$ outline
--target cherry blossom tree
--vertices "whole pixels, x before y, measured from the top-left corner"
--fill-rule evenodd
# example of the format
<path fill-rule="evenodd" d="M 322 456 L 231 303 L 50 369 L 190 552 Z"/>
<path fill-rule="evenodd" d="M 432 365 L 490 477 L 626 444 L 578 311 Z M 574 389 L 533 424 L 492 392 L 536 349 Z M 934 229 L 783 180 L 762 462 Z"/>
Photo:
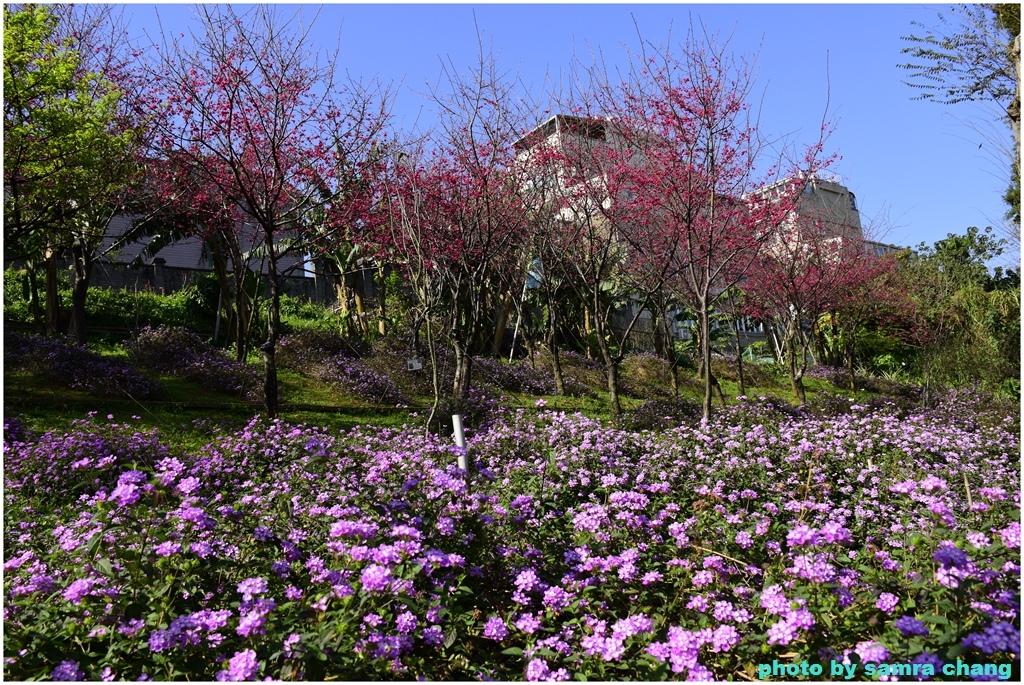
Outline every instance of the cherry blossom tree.
<path fill-rule="evenodd" d="M 619 366 L 627 350 L 626 344 L 654 293 L 659 290 L 673 261 L 674 245 L 666 244 L 654 221 L 642 189 L 647 180 L 635 148 L 630 146 L 618 120 L 588 111 L 587 103 L 596 101 L 584 96 L 571 115 L 559 115 L 521 140 L 521 162 L 536 206 L 534 213 L 545 207 L 550 220 L 535 223 L 541 253 L 547 257 L 544 265 L 549 279 L 557 278 L 583 304 L 603 362 L 609 396 L 609 407 L 613 417 L 621 414 L 619 395 Z"/>
<path fill-rule="evenodd" d="M 711 315 L 716 303 L 728 289 L 741 281 L 763 246 L 771 240 L 794 207 L 802 188 L 799 183 L 776 183 L 782 173 L 781 162 L 766 159 L 764 141 L 748 102 L 751 86 L 748 63 L 728 53 L 728 45 L 706 36 L 698 39 L 692 28 L 678 53 L 648 44 L 625 94 L 626 111 L 635 125 L 627 129 L 643 133 L 644 164 L 640 167 L 646 175 L 645 188 L 650 206 L 665 237 L 663 243 L 677 242 L 676 261 L 669 280 L 678 296 L 697 314 L 704 381 L 703 417 L 710 417 L 712 394 L 718 387 L 711 365 Z M 804 153 L 801 166 L 819 169 L 822 140 Z M 775 183 L 770 203 L 755 191 Z M 787 171 L 794 177 L 795 166 Z"/>
<path fill-rule="evenodd" d="M 269 281 L 268 337 L 260 347 L 265 362 L 265 409 L 268 417 L 277 417 L 279 403 L 275 351 L 280 329 L 280 299 L 283 277 L 303 264 L 300 256 L 312 249 L 306 238 L 311 216 L 326 209 L 329 216 L 347 197 L 339 170 L 361 165 L 383 134 L 387 118 L 388 94 L 354 82 L 338 83 L 334 58 L 324 59 L 311 49 L 308 28 L 301 25 L 299 13 L 283 19 L 274 6 L 259 5 L 240 14 L 229 5 L 201 5 L 196 8 L 199 27 L 190 40 L 176 39 L 162 49 L 162 58 L 154 70 L 153 82 L 167 108 L 157 140 L 158 155 L 191 159 L 193 171 L 223 196 L 224 201 L 240 214 L 237 230 L 252 230 L 259 235 Z M 330 231 L 317 237 L 322 245 L 329 241 Z"/>
<path fill-rule="evenodd" d="M 524 116 L 514 96 L 515 81 L 499 71 L 495 59 L 481 50 L 479 62 L 464 74 L 447 65 L 441 81 L 432 94 L 439 122 L 428 144 L 396 164 L 393 179 L 393 218 L 389 232 L 380 242 L 385 250 L 405 256 L 416 293 L 424 310 L 440 316 L 455 357 L 454 399 L 464 401 L 471 386 L 473 356 L 488 349 L 487 335 L 498 300 L 525 271 L 522 265 L 526 218 L 512 145 L 522 132 Z"/>
<path fill-rule="evenodd" d="M 744 287 L 748 297 L 747 313 L 771 326 L 770 335 L 776 336 L 777 354 L 785 363 L 795 398 L 802 404 L 807 400 L 802 378 L 807 367 L 811 344 L 809 332 L 819 316 L 851 303 L 854 292 L 868 283 L 875 273 L 873 255 L 861 237 L 837 234 L 834 225 L 817 214 L 796 212 L 777 232 L 775 238 L 762 249 L 748 271 Z"/>
<path fill-rule="evenodd" d="M 865 326 L 893 321 L 908 310 L 902 294 L 903 287 L 899 282 L 897 271 L 897 253 L 877 255 L 868 250 L 858 256 L 854 262 L 847 264 L 848 270 L 844 277 L 845 285 L 831 311 L 827 313 L 827 323 L 831 330 L 839 360 L 846 371 L 850 390 L 856 391 L 854 368 L 858 336 Z M 816 334 L 826 318 L 822 315 L 814 326 Z"/>
<path fill-rule="evenodd" d="M 161 158 L 147 160 L 147 177 L 132 200 L 139 213 L 134 217 L 130 229 L 114 243 L 115 250 L 129 243 L 145 242 L 145 246 L 136 258 L 137 263 L 156 257 L 160 250 L 173 242 L 191 237 L 200 237 L 220 284 L 223 307 L 228 313 L 228 327 L 234 340 L 237 361 L 244 362 L 248 355 L 251 323 L 255 314 L 256 274 L 247 267 L 247 253 L 260 247 L 258 234 L 249 231 L 249 243 L 243 246 L 240 228 L 248 218 L 217 183 L 211 183 L 202 170 L 205 160 L 173 150 Z"/>
<path fill-rule="evenodd" d="M 778 185 L 771 202 L 760 201 L 752 192 L 779 178 L 779 164 L 765 164 L 762 139 L 747 102 L 750 88 L 746 63 L 730 56 L 725 46 L 709 38 L 696 39 L 693 30 L 678 51 L 646 42 L 621 83 L 612 84 L 601 68 L 588 70 L 589 81 L 566 123 L 576 129 L 550 137 L 545 152 L 534 155 L 540 168 L 551 167 L 562 193 L 565 229 L 557 234 L 557 248 L 592 316 L 607 373 L 613 413 L 617 413 L 616 358 L 621 359 L 626 337 L 652 299 L 665 287 L 697 313 L 705 382 L 704 417 L 710 416 L 712 394 L 718 384 L 711 370 L 710 317 L 715 302 L 727 288 L 739 281 L 759 250 L 789 213 L 800 189 L 794 185 Z M 613 311 L 626 308 L 627 300 L 614 298 L 615 292 L 630 292 L 632 318 L 622 327 L 610 326 Z M 800 164 L 814 168 L 821 143 L 809 150 Z"/>

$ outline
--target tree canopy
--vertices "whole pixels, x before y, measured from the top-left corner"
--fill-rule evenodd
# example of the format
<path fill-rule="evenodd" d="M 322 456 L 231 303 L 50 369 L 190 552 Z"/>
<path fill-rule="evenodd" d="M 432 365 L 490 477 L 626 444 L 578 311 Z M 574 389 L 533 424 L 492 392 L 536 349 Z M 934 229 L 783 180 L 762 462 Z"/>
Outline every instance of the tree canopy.
<path fill-rule="evenodd" d="M 910 61 L 899 66 L 910 72 L 906 84 L 918 91 L 917 98 L 945 104 L 954 104 L 969 101 L 993 103 L 1001 109 L 1014 137 L 1015 149 L 1013 157 L 1010 188 L 1004 197 L 1010 208 L 1007 218 L 1019 225 L 1020 219 L 1018 154 L 1020 145 L 1020 4 L 970 4 L 956 5 L 938 15 L 938 25 L 933 27 L 914 21 L 913 26 L 924 30 L 923 35 L 914 33 L 902 39 L 910 43 L 902 52 L 910 57 Z"/>

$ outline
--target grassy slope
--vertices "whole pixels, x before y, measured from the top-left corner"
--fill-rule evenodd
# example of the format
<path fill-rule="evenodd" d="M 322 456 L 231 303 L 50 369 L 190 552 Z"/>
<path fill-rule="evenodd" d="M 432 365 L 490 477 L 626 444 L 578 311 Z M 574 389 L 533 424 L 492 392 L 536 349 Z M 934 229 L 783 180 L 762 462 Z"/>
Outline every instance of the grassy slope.
<path fill-rule="evenodd" d="M 160 396 L 149 400 L 97 397 L 85 392 L 56 387 L 27 373 L 4 373 L 4 413 L 18 416 L 30 427 L 37 430 L 66 429 L 74 419 L 81 418 L 90 410 L 112 415 L 121 420 L 137 415 L 141 427 L 157 427 L 168 441 L 186 449 L 206 444 L 210 422 L 228 427 L 241 427 L 260 411 L 259 405 L 209 391 L 198 384 L 168 377 L 160 378 L 164 390 Z M 291 371 L 280 371 L 279 379 L 283 401 L 281 418 L 287 422 L 317 425 L 332 430 L 345 430 L 357 425 L 397 427 L 419 421 L 410 413 L 430 406 L 430 397 L 415 398 L 417 405 L 404 409 L 374 405 L 353 397 L 344 395 Z M 579 413 L 606 421 L 610 418 L 607 407 L 607 394 L 597 386 L 592 397 L 537 396 L 500 392 L 503 405 L 510 408 L 533 407 L 537 399 L 544 399 L 549 409 Z M 669 385 L 649 377 L 629 378 L 635 395 L 671 397 Z M 747 387 L 749 396 L 773 396 L 790 400 L 785 379 L 766 379 L 762 387 Z M 691 400 L 700 401 L 699 383 L 680 371 L 680 395 Z M 824 381 L 806 379 L 808 397 L 836 389 Z M 124 355 L 117 347 L 104 342 L 92 347 L 105 354 Z M 724 378 L 720 383 L 727 398 L 736 397 L 737 385 Z M 625 396 L 622 400 L 623 408 L 628 410 L 642 403 L 642 398 Z M 866 398 L 868 393 L 857 393 Z"/>

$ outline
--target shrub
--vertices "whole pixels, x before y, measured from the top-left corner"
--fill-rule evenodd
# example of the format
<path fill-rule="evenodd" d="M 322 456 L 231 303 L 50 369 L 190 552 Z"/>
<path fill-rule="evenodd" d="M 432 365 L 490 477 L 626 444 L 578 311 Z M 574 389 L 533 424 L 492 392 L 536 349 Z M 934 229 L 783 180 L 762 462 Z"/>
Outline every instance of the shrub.
<path fill-rule="evenodd" d="M 553 376 L 550 370 L 534 369 L 525 360 L 519 360 L 513 363 L 508 363 L 503 360 L 486 357 L 476 357 L 473 362 L 474 376 L 479 378 L 481 382 L 492 384 L 505 391 L 537 395 L 548 395 L 553 394 L 555 390 Z"/>
<path fill-rule="evenodd" d="M 329 387 L 374 403 L 394 405 L 408 403 L 405 395 L 387 372 L 383 373 L 358 357 L 370 350 L 363 342 L 343 338 L 334 333 L 307 330 L 282 337 L 278 352 L 278 361 L 281 366 L 318 380 Z"/>
<path fill-rule="evenodd" d="M 49 338 L 7 330 L 4 334 L 4 366 L 6 371 L 27 371 L 64 387 L 102 395 L 132 397 L 136 399 L 150 398 L 160 390 L 159 383 L 144 376 L 123 359 L 105 356 L 91 351 L 69 338 Z"/>
<path fill-rule="evenodd" d="M 670 395 L 671 379 L 670 363 L 665 359 L 649 353 L 640 353 L 627 356 L 620 365 L 620 390 L 627 395 L 639 398 L 649 398 L 653 396 L 659 396 L 666 397 Z"/>
<path fill-rule="evenodd" d="M 778 379 L 773 375 L 777 370 L 777 366 L 770 362 L 754 363 L 744 359 L 743 368 L 745 387 L 774 388 L 779 387 Z M 721 380 L 727 380 L 738 383 L 738 370 L 735 356 L 727 356 L 721 357 L 715 356 L 712 360 L 712 368 L 716 376 Z"/>
<path fill-rule="evenodd" d="M 571 397 L 582 397 L 597 398 L 599 394 L 607 389 L 605 377 L 601 363 L 570 350 L 560 350 L 559 357 L 566 394 Z M 536 358 L 538 369 L 551 369 L 551 357 L 549 352 L 545 350 L 537 353 Z"/>
<path fill-rule="evenodd" d="M 369 346 L 362 340 L 345 338 L 334 332 L 312 329 L 305 329 L 281 336 L 275 352 L 278 365 L 282 368 L 293 370 L 302 374 L 315 363 L 326 357 L 340 356 L 354 358 L 365 356 L 370 352 Z"/>
<path fill-rule="evenodd" d="M 258 369 L 232 359 L 227 353 L 213 346 L 188 329 L 159 326 L 155 328 L 145 327 L 126 347 L 130 360 L 140 367 L 158 373 L 201 384 L 205 388 L 222 393 L 234 395 L 253 401 L 259 401 L 262 396 L 262 379 Z"/>
<path fill-rule="evenodd" d="M 637 407 L 624 411 L 619 423 L 623 429 L 632 431 L 651 430 L 664 430 L 699 421 L 702 415 L 702 408 L 696 403 L 681 399 L 674 400 L 666 399 L 653 399 L 644 402 Z"/>
<path fill-rule="evenodd" d="M 282 294 L 280 302 L 280 313 L 282 320 L 282 329 L 288 333 L 298 333 L 307 331 L 328 334 L 337 333 L 341 322 L 339 315 L 332 312 L 322 304 L 310 301 L 305 298 Z"/>
<path fill-rule="evenodd" d="M 350 358 L 343 355 L 337 355 L 313 363 L 306 369 L 306 373 L 334 388 L 374 403 L 387 405 L 404 404 L 408 401 L 390 376 L 381 373 L 372 368 L 359 359 Z"/>
<path fill-rule="evenodd" d="M 363 359 L 366 366 L 389 377 L 405 397 L 433 397 L 433 392 L 429 353 L 424 349 L 421 353 L 413 351 L 411 336 L 395 335 L 378 339 L 373 344 L 371 354 Z M 450 349 L 442 345 L 437 345 L 435 350 L 438 363 L 439 383 L 442 390 L 452 387 L 454 380 L 454 355 Z M 407 363 L 411 357 L 418 357 L 422 363 L 422 368 L 415 371 L 408 370 Z"/>

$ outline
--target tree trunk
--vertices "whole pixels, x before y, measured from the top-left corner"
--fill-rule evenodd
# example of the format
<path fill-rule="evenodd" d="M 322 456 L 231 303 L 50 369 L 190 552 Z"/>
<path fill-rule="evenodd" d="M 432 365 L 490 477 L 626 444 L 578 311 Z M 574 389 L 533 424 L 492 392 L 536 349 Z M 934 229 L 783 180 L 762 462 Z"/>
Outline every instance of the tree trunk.
<path fill-rule="evenodd" d="M 652 325 L 653 345 L 656 356 L 667 357 L 667 348 L 664 335 L 665 331 L 665 327 L 664 322 L 666 318 L 663 306 L 652 307 Z"/>
<path fill-rule="evenodd" d="M 554 377 L 555 391 L 557 395 L 565 395 L 565 386 L 559 354 L 559 348 L 557 342 L 557 328 L 558 324 L 557 315 L 557 311 L 550 296 L 548 298 L 548 321 L 547 342 L 552 359 L 552 369 Z"/>
<path fill-rule="evenodd" d="M 280 331 L 280 302 L 281 286 L 276 263 L 277 257 L 272 234 L 267 234 L 266 239 L 271 292 L 268 322 L 268 333 L 266 341 L 261 348 L 264 358 L 264 401 L 267 418 L 273 420 L 279 417 L 279 406 L 278 383 L 276 363 L 276 346 Z"/>
<path fill-rule="evenodd" d="M 378 316 L 378 333 L 383 337 L 386 333 L 386 304 L 387 286 L 385 276 L 383 262 L 377 268 L 377 281 L 378 285 L 377 292 Z"/>
<path fill-rule="evenodd" d="M 349 303 L 349 299 L 350 291 L 344 274 L 334 274 L 334 285 L 336 296 L 342 316 L 343 323 L 339 332 L 344 336 L 355 337 L 355 325 L 352 319 Z"/>
<path fill-rule="evenodd" d="M 456 401 L 467 399 L 471 383 L 472 363 L 472 357 L 468 348 L 462 343 L 457 342 L 452 346 L 454 347 L 456 367 L 453 387 L 454 397 Z"/>
<path fill-rule="evenodd" d="M 365 314 L 363 296 L 365 289 L 365 269 L 361 266 L 358 271 L 358 282 L 353 285 L 354 300 L 359 327 L 364 336 L 368 334 L 369 327 L 367 323 Z"/>
<path fill-rule="evenodd" d="M 584 339 L 586 355 L 587 359 L 593 359 L 593 351 L 591 343 L 591 335 L 593 330 L 591 317 L 589 309 L 584 308 Z"/>
<path fill-rule="evenodd" d="M 824 334 L 819 324 L 819 320 L 815 319 L 812 325 L 812 333 L 817 356 L 821 363 L 827 363 L 833 366 L 838 360 L 836 355 L 830 354 L 828 349 L 826 348 Z M 837 330 L 833 325 L 833 331 Z"/>
<path fill-rule="evenodd" d="M 238 330 L 235 303 L 237 298 L 233 295 L 232 282 L 229 278 L 223 249 L 213 249 L 215 243 L 209 242 L 211 258 L 215 275 L 217 279 L 220 292 L 220 301 L 218 305 L 219 309 L 216 315 L 221 316 L 222 311 L 226 313 L 225 327 L 229 332 L 227 336 L 229 342 L 236 342 L 236 359 L 237 357 L 237 338 Z"/>
<path fill-rule="evenodd" d="M 769 342 L 769 347 L 775 362 L 781 365 L 785 360 L 785 354 L 783 342 L 779 338 L 779 332 L 774 324 L 766 324 L 766 336 Z"/>
<path fill-rule="evenodd" d="M 436 416 L 440 401 L 440 380 L 436 350 L 429 311 L 425 309 L 424 313 L 427 335 L 427 339 L 431 368 L 431 376 L 433 396 L 430 412 L 426 424 L 426 432 L 429 434 L 431 426 Z M 425 301 L 425 295 L 420 301 Z"/>
<path fill-rule="evenodd" d="M 598 347 L 604 362 L 607 385 L 609 396 L 609 406 L 610 412 L 614 421 L 618 421 L 622 414 L 621 403 L 619 397 L 618 366 L 618 361 L 612 357 L 607 341 L 599 324 L 596 334 Z"/>
<path fill-rule="evenodd" d="M 856 392 L 856 383 L 854 371 L 854 356 L 855 350 L 854 341 L 851 335 L 847 343 L 845 351 L 845 365 L 849 381 L 849 390 Z"/>
<path fill-rule="evenodd" d="M 494 354 L 500 356 L 501 354 L 503 340 L 514 301 L 514 297 L 510 292 L 506 292 L 503 297 L 499 310 L 496 322 L 495 330 L 492 342 L 492 349 Z"/>
<path fill-rule="evenodd" d="M 244 266 L 235 266 L 233 271 L 235 291 L 235 335 L 236 361 L 243 363 L 247 361 L 248 350 L 249 310 L 245 279 L 246 274 Z"/>
<path fill-rule="evenodd" d="M 46 310 L 46 335 L 51 336 L 56 336 L 60 334 L 60 325 L 61 313 L 58 274 L 55 251 L 48 248 L 44 261 L 46 288 L 45 306 Z"/>
<path fill-rule="evenodd" d="M 741 341 L 738 321 L 735 316 L 732 319 L 732 324 L 735 340 L 737 355 L 737 370 L 738 396 L 744 396 L 746 395 L 743 371 L 743 360 L 742 360 L 744 349 Z"/>
<path fill-rule="evenodd" d="M 234 289 L 234 315 L 236 362 L 246 363 L 249 347 L 249 333 L 250 321 L 248 297 L 246 287 L 246 275 L 247 269 L 241 255 L 240 249 L 236 241 L 232 239 L 226 239 L 224 242 L 226 250 L 231 261 Z"/>
<path fill-rule="evenodd" d="M 83 346 L 87 344 L 86 311 L 86 299 L 94 261 L 91 247 L 86 243 L 77 240 L 72 249 L 74 280 L 72 286 L 72 312 L 69 332 L 78 344 Z"/>
<path fill-rule="evenodd" d="M 706 302 L 699 302 L 699 311 L 701 343 L 701 362 L 704 372 L 704 395 L 702 405 L 702 420 L 705 422 L 710 420 L 713 388 L 717 385 L 711 366 L 710 331 L 710 313 Z"/>
<path fill-rule="evenodd" d="M 718 398 L 723 409 L 727 407 L 727 402 L 723 391 L 714 373 L 710 374 L 713 391 L 716 397 Z"/>
<path fill-rule="evenodd" d="M 555 386 L 555 394 L 561 396 L 566 395 L 564 377 L 560 361 L 558 345 L 552 341 L 549 345 L 552 361 L 552 369 Z"/>
<path fill-rule="evenodd" d="M 36 332 L 41 334 L 45 332 L 46 326 L 43 310 L 40 301 L 38 279 L 35 263 L 30 263 L 28 268 L 29 301 L 33 318 L 34 328 Z"/>
<path fill-rule="evenodd" d="M 798 369 L 796 343 L 797 332 L 794 325 L 791 323 L 786 332 L 785 349 L 792 390 L 796 399 L 801 406 L 806 403 L 806 395 L 804 386 L 802 380 L 802 373 L 798 374 Z"/>

